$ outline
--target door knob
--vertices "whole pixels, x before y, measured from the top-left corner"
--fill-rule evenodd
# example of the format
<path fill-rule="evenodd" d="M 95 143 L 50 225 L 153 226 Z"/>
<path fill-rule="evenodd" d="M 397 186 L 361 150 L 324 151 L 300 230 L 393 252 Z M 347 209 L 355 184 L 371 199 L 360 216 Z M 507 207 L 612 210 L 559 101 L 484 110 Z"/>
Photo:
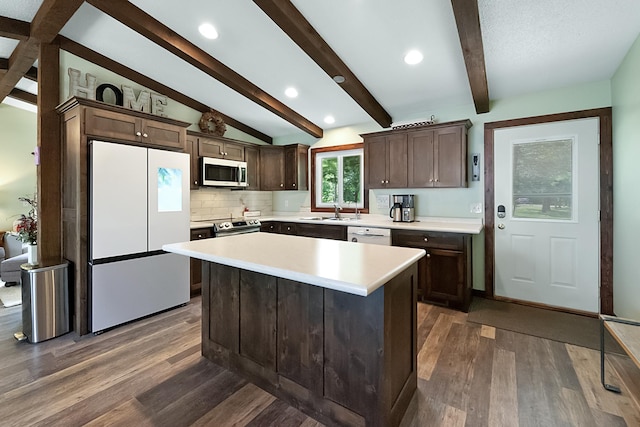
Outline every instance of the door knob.
<path fill-rule="evenodd" d="M 505 229 L 505 225 L 503 223 L 499 223 L 501 224 L 498 224 L 498 229 L 502 230 Z"/>

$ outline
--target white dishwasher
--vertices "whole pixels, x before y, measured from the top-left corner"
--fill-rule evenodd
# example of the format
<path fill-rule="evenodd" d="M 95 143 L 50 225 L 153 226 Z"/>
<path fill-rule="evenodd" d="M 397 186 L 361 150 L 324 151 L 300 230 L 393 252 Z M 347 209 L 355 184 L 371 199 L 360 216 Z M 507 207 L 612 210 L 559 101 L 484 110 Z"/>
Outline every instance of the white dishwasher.
<path fill-rule="evenodd" d="M 348 236 L 348 241 L 351 242 L 372 244 L 383 245 L 391 245 L 391 240 L 390 229 L 380 228 L 349 226 L 347 230 Z"/>

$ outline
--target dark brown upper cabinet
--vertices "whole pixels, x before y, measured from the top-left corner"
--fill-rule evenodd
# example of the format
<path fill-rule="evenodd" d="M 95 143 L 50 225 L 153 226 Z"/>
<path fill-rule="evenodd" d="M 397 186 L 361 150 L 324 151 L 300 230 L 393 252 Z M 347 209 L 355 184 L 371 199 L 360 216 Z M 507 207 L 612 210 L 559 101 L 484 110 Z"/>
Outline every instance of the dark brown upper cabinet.
<path fill-rule="evenodd" d="M 471 122 L 467 120 L 373 133 L 362 135 L 365 145 L 365 172 L 368 188 L 446 188 L 467 187 L 467 135 Z"/>

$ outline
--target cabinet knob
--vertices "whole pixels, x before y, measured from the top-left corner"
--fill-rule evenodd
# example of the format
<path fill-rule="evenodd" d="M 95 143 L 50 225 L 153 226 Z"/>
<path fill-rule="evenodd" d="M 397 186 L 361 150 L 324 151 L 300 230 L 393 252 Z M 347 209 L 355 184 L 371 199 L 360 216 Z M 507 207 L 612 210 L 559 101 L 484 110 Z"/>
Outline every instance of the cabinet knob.
<path fill-rule="evenodd" d="M 383 180 L 381 180 L 381 184 L 384 184 L 386 182 Z"/>
<path fill-rule="evenodd" d="M 198 182 L 199 181 L 194 181 L 194 185 L 195 183 L 197 186 Z"/>
<path fill-rule="evenodd" d="M 428 237 L 424 237 L 424 242 L 428 242 Z"/>
<path fill-rule="evenodd" d="M 280 184 L 280 187 L 284 187 L 284 184 Z"/>
<path fill-rule="evenodd" d="M 225 151 L 224 156 L 227 156 L 229 154 L 226 152 Z"/>
<path fill-rule="evenodd" d="M 136 131 L 136 136 L 141 136 L 142 135 L 140 131 L 138 131 L 137 133 Z"/>
<path fill-rule="evenodd" d="M 291 185 L 294 187 L 296 187 L 296 184 L 294 183 Z"/>
<path fill-rule="evenodd" d="M 388 184 L 389 182 L 389 180 L 386 180 L 385 183 Z"/>
<path fill-rule="evenodd" d="M 426 256 L 426 258 L 430 258 L 431 256 L 431 254 L 427 253 Z"/>
<path fill-rule="evenodd" d="M 202 234 L 198 234 L 198 238 L 202 238 L 204 236 Z"/>
<path fill-rule="evenodd" d="M 147 132 L 146 134 L 145 132 L 143 135 L 144 138 L 147 138 L 148 136 Z"/>
<path fill-rule="evenodd" d="M 433 182 L 434 181 L 431 177 L 431 179 L 429 179 L 429 182 Z"/>

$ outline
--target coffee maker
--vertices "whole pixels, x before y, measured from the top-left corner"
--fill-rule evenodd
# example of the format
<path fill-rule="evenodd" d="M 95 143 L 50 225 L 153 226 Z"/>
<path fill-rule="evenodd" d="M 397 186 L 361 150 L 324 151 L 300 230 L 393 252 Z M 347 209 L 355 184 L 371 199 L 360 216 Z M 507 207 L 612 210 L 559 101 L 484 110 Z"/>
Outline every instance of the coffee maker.
<path fill-rule="evenodd" d="M 394 222 L 411 222 L 415 221 L 415 207 L 414 203 L 415 195 L 393 195 L 393 204 L 390 210 L 390 216 Z"/>

